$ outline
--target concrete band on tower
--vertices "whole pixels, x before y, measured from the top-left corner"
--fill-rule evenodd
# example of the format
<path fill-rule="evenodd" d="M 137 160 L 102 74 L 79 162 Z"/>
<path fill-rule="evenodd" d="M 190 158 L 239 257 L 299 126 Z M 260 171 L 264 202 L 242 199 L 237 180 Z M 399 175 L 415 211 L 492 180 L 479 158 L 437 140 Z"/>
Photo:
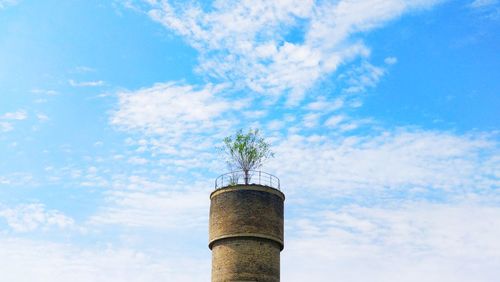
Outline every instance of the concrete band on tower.
<path fill-rule="evenodd" d="M 259 281 L 280 282 L 280 253 L 284 246 L 283 214 L 285 196 L 281 191 L 265 185 L 251 184 L 249 185 L 233 185 L 220 188 L 211 193 L 210 197 L 211 201 L 209 224 L 209 247 L 212 251 L 212 282 L 231 281 Z"/>

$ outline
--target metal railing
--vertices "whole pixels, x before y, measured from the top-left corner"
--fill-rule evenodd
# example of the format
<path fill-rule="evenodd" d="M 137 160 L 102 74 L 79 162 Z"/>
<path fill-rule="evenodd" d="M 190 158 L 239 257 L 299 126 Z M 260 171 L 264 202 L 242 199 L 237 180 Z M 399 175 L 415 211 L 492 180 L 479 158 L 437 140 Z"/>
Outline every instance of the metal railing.
<path fill-rule="evenodd" d="M 262 171 L 249 171 L 247 177 L 243 171 L 234 171 L 224 174 L 220 175 L 215 181 L 215 189 L 217 189 L 229 186 L 240 185 L 263 185 L 271 187 L 280 190 L 280 182 L 279 178 L 275 176 Z"/>

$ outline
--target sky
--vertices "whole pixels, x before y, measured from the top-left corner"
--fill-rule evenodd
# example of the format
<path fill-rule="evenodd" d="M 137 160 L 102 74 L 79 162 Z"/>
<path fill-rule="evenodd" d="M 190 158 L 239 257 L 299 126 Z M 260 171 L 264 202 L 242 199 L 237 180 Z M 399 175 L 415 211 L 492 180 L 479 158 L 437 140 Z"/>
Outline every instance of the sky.
<path fill-rule="evenodd" d="M 210 281 L 211 255 L 208 245 L 208 201 L 217 176 L 228 171 L 217 149 L 223 139 L 241 129 L 257 128 L 271 145 L 276 156 L 266 162 L 261 170 L 278 176 L 285 196 L 285 248 L 281 254 L 281 279 L 288 282 L 309 281 L 413 281 L 494 282 L 500 275 L 500 32 L 500 0 L 328 0 L 236 1 L 86 0 L 60 1 L 0 0 L 0 272 L 4 282 Z"/>

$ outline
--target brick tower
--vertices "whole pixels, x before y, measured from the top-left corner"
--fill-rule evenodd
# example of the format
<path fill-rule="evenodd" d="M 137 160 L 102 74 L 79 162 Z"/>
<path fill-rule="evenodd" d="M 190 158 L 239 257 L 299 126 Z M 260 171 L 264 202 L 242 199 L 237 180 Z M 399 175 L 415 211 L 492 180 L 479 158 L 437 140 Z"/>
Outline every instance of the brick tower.
<path fill-rule="evenodd" d="M 279 189 L 279 181 L 276 177 L 260 172 L 254 172 L 252 179 L 257 181 L 247 181 L 248 183 L 257 182 L 250 184 L 229 184 L 223 185 L 224 175 L 218 178 L 216 182 L 216 189 L 210 195 L 211 201 L 209 223 L 209 247 L 212 251 L 212 282 L 241 281 L 280 282 L 280 253 L 284 246 L 283 239 L 284 200 L 285 196 Z"/>

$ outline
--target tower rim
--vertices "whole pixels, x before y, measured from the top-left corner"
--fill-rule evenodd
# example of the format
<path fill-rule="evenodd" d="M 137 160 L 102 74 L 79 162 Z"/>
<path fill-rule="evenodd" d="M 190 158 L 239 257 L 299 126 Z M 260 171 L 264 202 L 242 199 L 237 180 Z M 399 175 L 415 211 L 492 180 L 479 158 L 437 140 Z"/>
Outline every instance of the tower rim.
<path fill-rule="evenodd" d="M 282 199 L 284 202 L 285 200 L 285 195 L 282 191 L 270 186 L 258 184 L 238 184 L 234 185 L 229 185 L 222 187 L 218 188 L 211 192 L 210 196 L 210 200 L 211 199 L 216 196 L 223 193 L 236 191 L 241 190 L 249 190 L 267 192 L 276 195 Z"/>

